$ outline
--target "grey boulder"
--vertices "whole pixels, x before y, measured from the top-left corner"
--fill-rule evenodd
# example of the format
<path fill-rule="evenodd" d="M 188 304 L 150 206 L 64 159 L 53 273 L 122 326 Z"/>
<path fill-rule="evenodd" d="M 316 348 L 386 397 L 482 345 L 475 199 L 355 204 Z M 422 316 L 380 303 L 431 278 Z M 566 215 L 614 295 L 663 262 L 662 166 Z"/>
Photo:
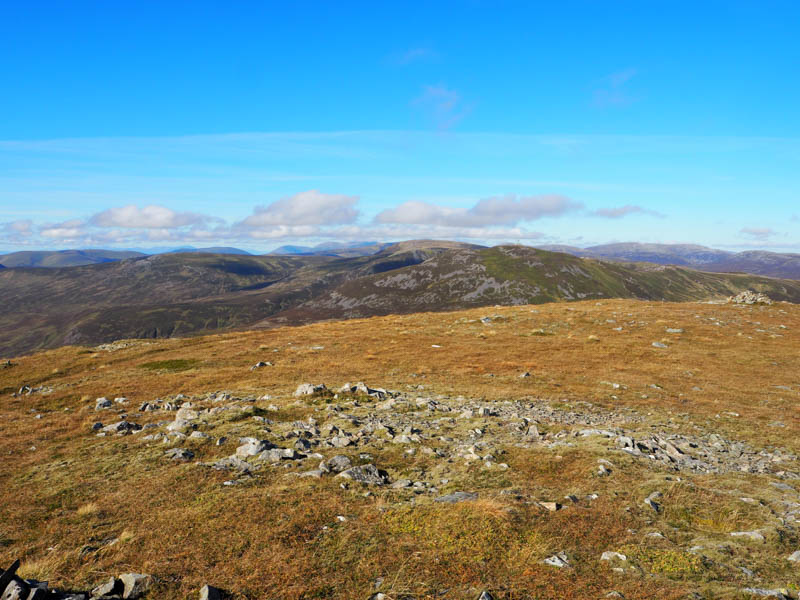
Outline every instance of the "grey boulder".
<path fill-rule="evenodd" d="M 367 464 L 350 468 L 338 474 L 337 477 L 347 478 L 360 483 L 371 485 L 385 485 L 388 481 L 388 474 L 371 464 Z"/>
<path fill-rule="evenodd" d="M 436 502 L 445 503 L 449 503 L 453 504 L 465 501 L 472 501 L 478 499 L 478 494 L 471 492 L 458 491 L 450 494 L 444 495 L 439 497 L 434 500 Z"/>
<path fill-rule="evenodd" d="M 199 596 L 199 600 L 223 600 L 224 596 L 225 596 L 224 592 L 220 589 L 206 584 L 201 588 Z"/>
<path fill-rule="evenodd" d="M 123 586 L 123 598 L 127 600 L 130 599 L 134 600 L 144 595 L 152 585 L 153 581 L 151 576 L 146 574 L 132 573 L 128 573 L 118 576 L 122 582 Z"/>

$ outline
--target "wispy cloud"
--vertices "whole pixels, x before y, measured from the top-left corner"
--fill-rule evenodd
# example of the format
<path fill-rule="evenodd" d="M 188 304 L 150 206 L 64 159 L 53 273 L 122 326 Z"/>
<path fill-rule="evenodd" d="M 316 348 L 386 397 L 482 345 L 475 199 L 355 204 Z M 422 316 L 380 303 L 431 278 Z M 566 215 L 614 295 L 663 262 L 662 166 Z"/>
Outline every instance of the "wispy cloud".
<path fill-rule="evenodd" d="M 632 215 L 646 215 L 664 219 L 665 215 L 657 211 L 649 209 L 636 205 L 625 205 L 625 206 L 610 208 L 603 208 L 595 210 L 590 213 L 592 216 L 611 219 L 618 219 Z"/>
<path fill-rule="evenodd" d="M 598 107 L 602 108 L 617 107 L 624 107 L 632 104 L 639 99 L 631 93 L 629 84 L 639 73 L 638 69 L 634 68 L 628 68 L 610 74 L 602 78 L 600 85 L 593 93 L 593 104 Z"/>
<path fill-rule="evenodd" d="M 399 66 L 406 66 L 418 62 L 426 61 L 438 58 L 439 54 L 429 46 L 423 45 L 411 47 L 401 52 L 390 55 L 389 60 L 391 63 Z"/>
<path fill-rule="evenodd" d="M 451 128 L 468 115 L 472 109 L 472 105 L 465 105 L 461 93 L 442 84 L 424 86 L 420 94 L 412 100 L 412 105 L 423 113 L 440 130 L 447 130 Z"/>
<path fill-rule="evenodd" d="M 745 227 L 740 230 L 740 234 L 753 239 L 762 240 L 767 240 L 777 235 L 777 232 L 771 228 L 765 227 Z"/>
<path fill-rule="evenodd" d="M 453 208 L 440 206 L 425 202 L 406 202 L 395 208 L 384 210 L 375 217 L 375 223 L 408 224 L 424 225 L 429 224 L 442 226 L 457 227 L 507 226 L 548 217 L 559 216 L 581 208 L 582 204 L 564 196 L 556 195 L 533 196 L 520 198 L 511 195 L 482 199 L 470 208 Z"/>

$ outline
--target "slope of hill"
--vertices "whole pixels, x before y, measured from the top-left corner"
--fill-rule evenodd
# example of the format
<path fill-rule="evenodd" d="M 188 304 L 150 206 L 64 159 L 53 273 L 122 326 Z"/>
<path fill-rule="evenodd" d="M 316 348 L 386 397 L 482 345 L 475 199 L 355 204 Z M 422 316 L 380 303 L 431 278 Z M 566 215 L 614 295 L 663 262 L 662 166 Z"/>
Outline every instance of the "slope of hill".
<path fill-rule="evenodd" d="M 376 254 L 362 257 L 296 256 L 250 256 L 199 254 L 164 254 L 118 262 L 63 269 L 6 269 L 0 272 L 0 290 L 6 309 L 0 316 L 0 354 L 13 354 L 66 344 L 106 342 L 122 338 L 183 336 L 222 329 L 304 323 L 313 321 L 421 311 L 438 311 L 498 304 L 508 305 L 612 297 L 666 300 L 719 299 L 746 289 L 760 290 L 776 300 L 800 301 L 800 283 L 753 276 L 702 273 L 683 268 L 595 261 L 518 246 L 488 248 L 416 240 L 393 245 Z"/>
<path fill-rule="evenodd" d="M 142 253 L 131 251 L 97 250 L 88 249 L 84 250 L 38 251 L 22 251 L 8 254 L 0 255 L 0 264 L 6 268 L 29 267 L 62 267 L 79 266 L 117 261 L 129 258 L 146 256 Z"/>
<path fill-rule="evenodd" d="M 144 600 L 196 598 L 204 583 L 224 589 L 236 599 L 478 599 L 551 599 L 646 598 L 654 600 L 776 598 L 796 597 L 800 488 L 800 305 L 747 306 L 607 300 L 479 309 L 450 313 L 401 315 L 175 340 L 134 340 L 99 348 L 67 347 L 0 363 L 0 566 L 21 558 L 20 575 L 60 589 L 88 590 L 121 572 L 149 573 L 153 584 Z M 295 392 L 302 383 L 328 385 L 309 395 Z"/>
<path fill-rule="evenodd" d="M 576 256 L 635 262 L 648 262 L 657 264 L 689 266 L 700 270 L 718 272 L 738 272 L 792 279 L 800 279 L 800 254 L 757 251 L 733 252 L 709 248 L 698 245 L 683 244 L 679 245 L 630 243 L 617 243 L 582 248 L 560 245 L 539 246 L 545 250 L 568 253 Z"/>
<path fill-rule="evenodd" d="M 745 275 L 706 273 L 685 268 L 654 265 L 597 261 L 520 246 L 501 246 L 490 248 L 464 249 L 446 251 L 420 264 L 398 271 L 351 280 L 293 309 L 270 318 L 267 323 L 311 322 L 327 318 L 354 318 L 383 314 L 455 309 L 496 304 L 511 305 L 594 298 L 634 298 L 652 300 L 680 301 L 724 298 L 744 289 L 757 289 L 777 300 L 800 301 L 800 282 Z"/>
<path fill-rule="evenodd" d="M 127 337 L 166 337 L 248 325 L 307 300 L 348 279 L 400 268 L 426 260 L 437 251 L 420 249 L 415 251 L 387 253 L 367 257 L 337 258 L 322 256 L 249 256 L 201 254 L 165 254 L 113 263 L 65 269 L 6 269 L 0 275 L 0 291 L 4 296 L 6 309 L 0 316 L 0 354 L 11 354 L 71 343 L 96 343 Z"/>

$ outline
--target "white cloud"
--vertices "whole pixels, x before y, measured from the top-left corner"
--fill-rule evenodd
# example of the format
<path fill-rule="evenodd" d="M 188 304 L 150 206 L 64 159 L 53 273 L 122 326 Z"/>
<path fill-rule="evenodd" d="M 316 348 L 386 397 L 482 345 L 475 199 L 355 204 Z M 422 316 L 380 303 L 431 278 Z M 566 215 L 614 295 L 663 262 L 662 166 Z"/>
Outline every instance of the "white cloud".
<path fill-rule="evenodd" d="M 772 228 L 762 227 L 745 227 L 740 229 L 740 233 L 744 235 L 753 239 L 762 240 L 766 240 L 778 234 Z"/>
<path fill-rule="evenodd" d="M 662 218 L 666 216 L 661 213 L 650 209 L 646 209 L 640 206 L 634 205 L 625 205 L 625 206 L 610 208 L 602 208 L 591 212 L 593 216 L 612 219 L 617 219 L 636 214 L 647 215 Z"/>
<path fill-rule="evenodd" d="M 90 224 L 99 227 L 113 227 L 147 229 L 154 229 L 175 228 L 201 224 L 210 220 L 208 217 L 190 212 L 177 212 L 166 207 L 155 205 L 140 207 L 133 205 L 128 205 L 122 207 L 112 208 L 95 215 L 89 220 Z"/>
<path fill-rule="evenodd" d="M 358 197 L 335 194 L 327 194 L 314 190 L 308 190 L 276 201 L 266 206 L 256 207 L 254 214 L 248 217 L 238 224 L 239 227 L 258 229 L 310 225 L 336 225 L 356 222 L 359 213 L 355 206 L 358 201 Z"/>
<path fill-rule="evenodd" d="M 444 207 L 424 202 L 409 201 L 393 209 L 384 210 L 375 217 L 375 223 L 434 225 L 452 227 L 477 227 L 502 225 L 507 226 L 551 216 L 559 216 L 581 208 L 582 204 L 564 196 L 554 195 L 531 196 L 518 198 L 512 194 L 508 196 L 482 199 L 470 208 L 454 208 Z"/>
<path fill-rule="evenodd" d="M 39 230 L 39 235 L 45 238 L 66 241 L 78 239 L 87 234 L 86 223 L 79 219 L 73 219 L 64 222 L 42 226 Z"/>

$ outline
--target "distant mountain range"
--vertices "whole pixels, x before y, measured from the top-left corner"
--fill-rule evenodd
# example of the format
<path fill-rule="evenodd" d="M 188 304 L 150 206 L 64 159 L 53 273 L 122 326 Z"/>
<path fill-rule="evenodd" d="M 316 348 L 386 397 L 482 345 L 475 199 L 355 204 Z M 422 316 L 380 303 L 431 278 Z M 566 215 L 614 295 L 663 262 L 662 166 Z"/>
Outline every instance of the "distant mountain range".
<path fill-rule="evenodd" d="M 133 251 L 120 251 L 96 249 L 87 249 L 85 250 L 38 251 L 22 251 L 8 254 L 0 255 L 0 266 L 8 268 L 27 267 L 62 267 L 79 266 L 117 261 L 129 258 L 146 256 L 142 253 Z"/>
<path fill-rule="evenodd" d="M 208 247 L 204 248 L 186 247 L 181 247 L 173 250 L 169 250 L 168 253 L 202 253 L 223 254 L 246 255 L 253 255 L 250 252 L 233 247 Z"/>
<path fill-rule="evenodd" d="M 47 251 L 23 251 L 0 255 L 0 268 L 41 267 L 64 267 L 89 265 L 157 254 L 198 253 L 242 255 L 254 255 L 248 251 L 233 247 L 209 247 L 199 248 L 188 246 L 154 252 L 122 251 L 99 249 Z M 364 256 L 374 254 L 390 244 L 379 244 L 374 241 L 354 244 L 344 243 L 324 243 L 313 247 L 297 246 L 283 246 L 272 251 L 270 255 L 296 255 L 301 256 L 310 255 L 333 256 Z"/>
<path fill-rule="evenodd" d="M 368 256 L 376 253 L 391 245 L 390 243 L 367 242 L 358 243 L 332 242 L 318 244 L 312 247 L 307 246 L 285 245 L 275 249 L 268 254 L 273 255 L 284 255 L 307 256 L 311 255 L 349 257 L 360 256 Z"/>
<path fill-rule="evenodd" d="M 734 252 L 714 249 L 698 245 L 676 244 L 615 243 L 582 248 L 564 245 L 545 245 L 537 247 L 544 250 L 565 253 L 580 257 L 629 262 L 646 262 L 663 265 L 687 266 L 698 270 L 716 272 L 737 272 L 800 280 L 800 254 L 759 251 Z M 23 267 L 56 267 L 77 266 L 107 262 L 149 255 L 143 252 L 104 250 L 65 250 L 57 251 L 17 252 L 0 256 L 0 267 L 14 268 Z M 323 256 L 345 258 L 373 256 L 396 244 L 370 241 L 357 243 L 347 242 L 332 242 L 309 246 L 284 245 L 270 252 L 269 256 Z M 161 253 L 203 253 L 251 256 L 250 252 L 232 247 L 210 247 L 204 248 L 183 247 L 167 250 Z M 458 242 L 437 242 L 438 247 L 445 247 L 447 243 L 459 246 Z M 414 243 L 427 243 L 423 240 Z"/>
<path fill-rule="evenodd" d="M 756 251 L 733 252 L 714 249 L 698 245 L 675 245 L 632 243 L 616 243 L 583 248 L 561 245 L 546 245 L 537 247 L 545 250 L 568 253 L 575 256 L 631 262 L 648 262 L 658 264 L 688 266 L 700 270 L 716 272 L 740 272 L 794 279 L 800 279 L 800 254 Z"/>
<path fill-rule="evenodd" d="M 23 251 L 0 255 L 0 267 L 12 268 L 31 267 L 48 267 L 53 268 L 79 266 L 117 261 L 131 258 L 148 256 L 148 253 L 133 251 L 122 251 L 99 249 L 88 249 L 86 250 L 35 251 Z M 213 247 L 205 248 L 183 247 L 177 249 L 169 250 L 164 253 L 204 253 L 250 255 L 248 251 L 230 247 Z"/>
<path fill-rule="evenodd" d="M 369 256 L 277 255 L 256 256 L 236 254 L 168 253 L 77 267 L 44 269 L 10 268 L 0 270 L 0 292 L 4 309 L 0 314 L 0 357 L 68 344 L 91 345 L 120 339 L 182 336 L 235 328 L 273 327 L 280 325 L 398 313 L 587 299 L 620 298 L 677 301 L 719 299 L 746 289 L 762 291 L 774 299 L 800 302 L 800 282 L 749 275 L 700 272 L 686 267 L 589 259 L 522 246 L 483 247 L 465 243 L 418 240 L 392 244 Z"/>

